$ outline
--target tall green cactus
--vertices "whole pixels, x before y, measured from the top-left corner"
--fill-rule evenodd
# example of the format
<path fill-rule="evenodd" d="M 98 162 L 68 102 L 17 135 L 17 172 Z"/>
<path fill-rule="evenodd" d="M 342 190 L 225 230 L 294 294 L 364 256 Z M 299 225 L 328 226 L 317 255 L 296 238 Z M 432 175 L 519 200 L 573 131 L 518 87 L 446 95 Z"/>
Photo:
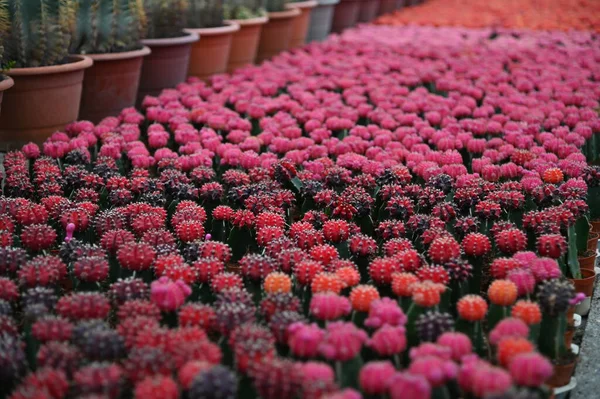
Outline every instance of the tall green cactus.
<path fill-rule="evenodd" d="M 258 17 L 266 15 L 266 11 L 264 7 L 264 0 L 224 0 L 223 6 L 225 19 L 246 19 Z"/>
<path fill-rule="evenodd" d="M 143 0 L 144 6 L 148 23 L 146 37 L 155 39 L 158 38 L 168 38 L 181 36 L 184 28 L 186 28 L 186 15 L 189 5 L 189 0 Z"/>
<path fill-rule="evenodd" d="M 289 0 L 266 0 L 266 10 L 269 12 L 280 12 L 285 10 L 285 7 L 288 2 L 289 4 Z"/>
<path fill-rule="evenodd" d="M 190 0 L 190 5 L 187 16 L 187 28 L 204 28 L 219 27 L 224 25 L 223 22 L 224 17 L 223 10 L 223 4 L 222 0 Z"/>
<path fill-rule="evenodd" d="M 5 62 L 14 67 L 36 67 L 54 65 L 66 62 L 70 43 L 74 29 L 75 15 L 75 0 L 8 0 L 8 19 L 10 26 L 5 42 Z"/>
<path fill-rule="evenodd" d="M 141 0 L 78 0 L 76 32 L 71 50 L 73 53 L 86 54 L 113 53 L 134 50 L 141 46 L 140 41 L 144 36 L 146 20 L 143 4 Z"/>

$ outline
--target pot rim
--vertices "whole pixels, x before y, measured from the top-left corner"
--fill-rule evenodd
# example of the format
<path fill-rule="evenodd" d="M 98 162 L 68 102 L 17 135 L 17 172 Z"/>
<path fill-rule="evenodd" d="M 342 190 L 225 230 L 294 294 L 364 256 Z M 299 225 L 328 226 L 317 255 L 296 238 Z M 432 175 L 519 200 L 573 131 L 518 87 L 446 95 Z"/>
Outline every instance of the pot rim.
<path fill-rule="evenodd" d="M 568 279 L 570 280 L 574 283 L 579 282 L 588 282 L 591 280 L 595 279 L 596 275 L 597 275 L 595 271 L 596 270 L 582 269 L 580 270 L 582 277 L 581 279 Z M 588 276 L 584 276 L 587 272 Z"/>
<path fill-rule="evenodd" d="M 249 26 L 260 25 L 267 23 L 269 19 L 266 15 L 261 17 L 257 17 L 245 19 L 237 19 L 225 20 L 225 22 L 231 22 L 236 24 L 240 26 L 241 27 Z"/>
<path fill-rule="evenodd" d="M 324 6 L 335 5 L 339 3 L 341 1 L 339 0 L 318 0 L 318 6 Z"/>
<path fill-rule="evenodd" d="M 170 38 L 164 38 L 144 39 L 141 41 L 143 45 L 153 47 L 164 47 L 180 45 L 186 44 L 190 44 L 200 40 L 200 36 L 197 33 L 189 31 L 183 31 L 183 36 L 174 37 Z"/>
<path fill-rule="evenodd" d="M 213 36 L 224 35 L 232 33 L 237 31 L 241 28 L 236 22 L 230 21 L 226 20 L 228 21 L 224 21 L 224 26 L 209 28 L 188 28 L 184 29 L 184 31 L 198 34 L 200 37 L 205 36 Z"/>
<path fill-rule="evenodd" d="M 69 55 L 70 62 L 65 64 L 48 66 L 19 68 L 13 68 L 6 72 L 9 77 L 30 76 L 54 74 L 73 72 L 89 68 L 93 65 L 94 61 L 92 58 L 86 55 Z"/>
<path fill-rule="evenodd" d="M 85 54 L 89 57 L 96 61 L 112 61 L 123 60 L 141 57 L 148 56 L 151 52 L 151 48 L 144 46 L 140 49 L 123 52 L 114 53 L 96 54 Z"/>
<path fill-rule="evenodd" d="M 289 8 L 288 10 L 276 12 L 268 12 L 268 16 L 270 20 L 274 20 L 289 19 L 293 18 L 301 14 L 301 12 L 299 8 Z"/>
<path fill-rule="evenodd" d="M 317 0 L 307 0 L 309 1 L 294 2 L 288 3 L 285 8 L 292 8 L 307 9 L 311 9 L 320 4 Z"/>
<path fill-rule="evenodd" d="M 14 85 L 14 81 L 10 76 L 6 75 L 0 75 L 0 77 L 3 77 L 4 79 L 0 81 L 0 92 L 2 92 L 9 89 Z"/>

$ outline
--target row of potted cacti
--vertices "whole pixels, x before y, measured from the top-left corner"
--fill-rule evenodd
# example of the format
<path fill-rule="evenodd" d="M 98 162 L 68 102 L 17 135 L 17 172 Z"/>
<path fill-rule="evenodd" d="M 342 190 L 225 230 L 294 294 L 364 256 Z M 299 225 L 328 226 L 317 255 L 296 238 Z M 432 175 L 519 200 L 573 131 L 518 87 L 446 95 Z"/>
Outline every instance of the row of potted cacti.
<path fill-rule="evenodd" d="M 79 118 L 96 122 L 142 100 L 147 94 L 156 94 L 165 88 L 174 87 L 188 76 L 205 78 L 255 62 L 261 62 L 291 47 L 302 45 L 307 40 L 322 40 L 329 31 L 333 19 L 336 32 L 352 24 L 335 24 L 350 2 L 343 0 L 333 15 L 331 11 L 337 0 L 304 1 L 287 4 L 288 0 L 201 0 L 89 0 L 31 1 L 9 0 L 0 2 L 0 44 L 5 50 L 0 63 L 9 76 L 0 81 L 0 95 L 17 83 L 5 96 L 4 111 L 0 117 L 0 139 L 7 148 L 30 141 L 41 143 L 50 133 Z M 361 0 L 368 10 L 353 4 L 357 16 L 359 9 L 363 20 L 374 18 L 380 9 L 380 0 Z M 317 24 L 323 24 L 318 29 L 310 27 L 311 12 L 314 8 Z M 321 17 L 323 10 L 330 13 L 327 21 Z"/>

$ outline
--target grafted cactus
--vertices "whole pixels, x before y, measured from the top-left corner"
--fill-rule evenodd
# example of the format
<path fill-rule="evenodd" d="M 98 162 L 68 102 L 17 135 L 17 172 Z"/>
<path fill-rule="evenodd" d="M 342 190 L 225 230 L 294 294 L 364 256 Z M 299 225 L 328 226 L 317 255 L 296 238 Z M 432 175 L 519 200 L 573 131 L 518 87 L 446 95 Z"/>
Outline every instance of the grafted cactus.
<path fill-rule="evenodd" d="M 224 17 L 223 10 L 223 4 L 222 0 L 190 0 L 190 5 L 187 16 L 187 28 L 207 28 L 223 26 L 223 21 Z"/>
<path fill-rule="evenodd" d="M 144 7 L 148 23 L 146 37 L 149 38 L 168 38 L 181 36 L 184 28 L 186 28 L 186 15 L 189 5 L 189 0 L 144 0 Z"/>
<path fill-rule="evenodd" d="M 91 54 L 121 52 L 133 50 L 140 47 L 140 41 L 144 36 L 146 19 L 142 0 L 77 0 L 78 7 L 77 14 L 76 34 L 73 41 L 72 52 L 82 54 Z"/>
<path fill-rule="evenodd" d="M 266 12 L 263 0 L 225 0 L 223 6 L 225 19 L 246 19 L 258 17 L 266 15 Z"/>
<path fill-rule="evenodd" d="M 75 24 L 75 0 L 8 0 L 8 20 L 10 27 L 4 45 L 4 64 L 8 64 L 13 67 L 34 67 L 54 65 L 66 62 Z"/>
<path fill-rule="evenodd" d="M 269 12 L 277 12 L 284 11 L 285 9 L 286 4 L 289 3 L 289 0 L 266 0 L 266 10 Z"/>

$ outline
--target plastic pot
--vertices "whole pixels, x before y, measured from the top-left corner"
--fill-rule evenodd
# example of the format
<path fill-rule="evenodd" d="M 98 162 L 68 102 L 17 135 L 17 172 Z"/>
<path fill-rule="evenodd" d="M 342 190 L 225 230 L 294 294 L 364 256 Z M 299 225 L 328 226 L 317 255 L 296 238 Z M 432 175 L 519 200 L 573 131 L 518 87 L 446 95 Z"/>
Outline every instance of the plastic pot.
<path fill-rule="evenodd" d="M 305 44 L 306 41 L 312 12 L 319 3 L 315 0 L 310 1 L 296 2 L 288 4 L 287 8 L 296 8 L 300 10 L 300 15 L 293 20 L 292 34 L 289 47 L 292 48 L 299 47 Z"/>
<path fill-rule="evenodd" d="M 309 27 L 308 29 L 307 42 L 324 40 L 330 34 L 333 18 L 335 5 L 339 3 L 340 0 L 319 0 L 317 6 L 312 10 Z"/>
<path fill-rule="evenodd" d="M 592 232 L 600 233 L 600 220 L 594 220 L 590 222 L 592 226 Z"/>
<path fill-rule="evenodd" d="M 547 385 L 551 387 L 560 387 L 566 385 L 570 382 L 576 363 L 576 361 L 573 361 L 570 363 L 562 365 L 556 364 L 554 366 L 554 373 L 551 378 L 547 381 Z"/>
<path fill-rule="evenodd" d="M 14 80 L 8 76 L 7 76 L 0 75 L 0 79 L 2 79 L 0 82 L 0 110 L 1 112 L 1 108 L 3 96 L 3 92 L 7 90 L 13 86 L 14 84 Z"/>
<path fill-rule="evenodd" d="M 332 32 L 336 33 L 340 33 L 346 29 L 353 27 L 358 21 L 360 6 L 363 0 L 341 0 L 335 7 L 334 15 L 332 23 Z"/>
<path fill-rule="evenodd" d="M 370 22 L 375 19 L 378 13 L 380 6 L 380 0 L 362 0 L 360 4 L 358 22 Z"/>
<path fill-rule="evenodd" d="M 137 50 L 119 53 L 97 54 L 87 55 L 94 60 L 94 65 L 85 72 L 79 119 L 86 120 L 96 123 L 109 116 L 117 116 L 124 108 L 133 107 L 136 102 L 140 79 L 143 59 L 152 52 L 147 46 Z"/>
<path fill-rule="evenodd" d="M 31 141 L 41 145 L 54 131 L 62 130 L 64 126 L 76 120 L 79 113 L 84 74 L 84 70 L 92 66 L 93 60 L 88 57 L 78 55 L 70 56 L 68 63 L 59 65 L 29 68 L 14 68 L 6 73 L 14 80 L 14 86 L 3 94 L 2 112 L 0 116 L 0 139 L 5 145 L 5 149 L 19 147 Z M 4 85 L 8 86 L 8 81 L 3 81 Z"/>
<path fill-rule="evenodd" d="M 292 37 L 294 19 L 301 14 L 300 10 L 296 8 L 291 8 L 287 10 L 279 12 L 272 12 L 268 13 L 269 21 L 263 26 L 258 49 L 257 64 L 289 49 L 290 44 Z"/>
<path fill-rule="evenodd" d="M 238 24 L 231 21 L 226 21 L 224 26 L 212 28 L 186 29 L 186 31 L 194 33 L 200 36 L 200 40 L 194 43 L 192 47 L 188 72 L 188 76 L 194 76 L 202 79 L 206 79 L 215 74 L 225 73 L 227 69 L 233 35 L 236 32 L 241 28 Z"/>
<path fill-rule="evenodd" d="M 583 316 L 588 315 L 591 305 L 591 298 L 593 294 L 595 283 L 596 274 L 594 270 L 581 269 L 582 279 L 569 279 L 574 285 L 576 293 L 583 293 L 586 297 L 581 303 L 576 306 L 575 312 Z"/>
<path fill-rule="evenodd" d="M 580 263 L 580 269 L 593 271 L 595 266 L 596 258 L 596 252 L 591 250 L 586 252 L 583 256 L 578 257 L 579 265 Z"/>
<path fill-rule="evenodd" d="M 159 94 L 163 90 L 167 88 L 174 88 L 179 84 L 185 81 L 188 71 L 188 66 L 193 43 L 198 41 L 199 37 L 196 33 L 186 32 L 181 37 L 154 39 L 146 39 L 141 42 L 151 49 L 151 54 L 144 58 L 141 73 L 137 102 L 139 105 L 146 95 L 155 96 Z"/>
<path fill-rule="evenodd" d="M 259 43 L 263 26 L 268 21 L 268 17 L 260 17 L 241 20 L 233 20 L 229 21 L 239 25 L 240 29 L 233 33 L 227 68 L 227 72 L 232 72 L 236 69 L 244 66 L 254 64 L 256 57 Z"/>

